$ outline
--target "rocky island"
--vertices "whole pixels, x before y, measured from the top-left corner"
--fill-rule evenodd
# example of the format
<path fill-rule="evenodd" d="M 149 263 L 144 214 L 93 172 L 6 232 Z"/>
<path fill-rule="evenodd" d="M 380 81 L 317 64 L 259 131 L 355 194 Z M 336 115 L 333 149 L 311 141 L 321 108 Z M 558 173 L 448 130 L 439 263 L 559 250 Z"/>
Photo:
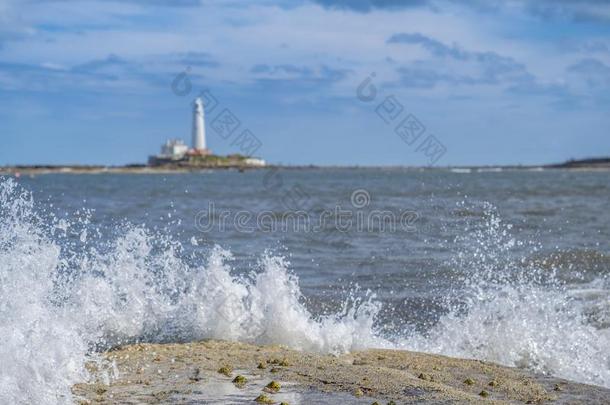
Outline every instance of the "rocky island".
<path fill-rule="evenodd" d="M 224 156 L 209 154 L 191 154 L 177 159 L 166 159 L 155 157 L 150 157 L 148 167 L 153 168 L 178 169 L 200 169 L 223 168 L 231 168 L 240 169 L 266 167 L 266 163 L 261 159 L 245 156 L 238 154 L 232 154 Z"/>

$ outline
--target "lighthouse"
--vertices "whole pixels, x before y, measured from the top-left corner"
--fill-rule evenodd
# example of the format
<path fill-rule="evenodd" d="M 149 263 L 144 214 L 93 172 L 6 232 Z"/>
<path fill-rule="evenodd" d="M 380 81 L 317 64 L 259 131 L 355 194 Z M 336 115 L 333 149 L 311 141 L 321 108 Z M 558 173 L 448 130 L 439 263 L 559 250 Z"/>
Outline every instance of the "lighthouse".
<path fill-rule="evenodd" d="M 196 98 L 193 104 L 193 117 L 192 140 L 192 148 L 193 152 L 200 154 L 207 154 L 206 141 L 205 135 L 204 112 L 204 107 L 201 98 Z"/>
<path fill-rule="evenodd" d="M 149 156 L 149 166 L 166 166 L 184 169 L 189 167 L 198 168 L 216 168 L 221 167 L 242 169 L 246 167 L 262 167 L 266 165 L 264 160 L 252 157 L 251 154 L 260 147 L 261 143 L 250 131 L 244 132 L 243 139 L 240 138 L 239 148 L 240 152 L 248 151 L 248 155 L 236 153 L 226 156 L 219 156 L 213 155 L 211 150 L 207 148 L 205 133 L 205 111 L 202 99 L 198 96 L 192 103 L 193 114 L 192 123 L 192 144 L 190 149 L 182 139 L 169 139 L 162 145 L 160 154 Z"/>

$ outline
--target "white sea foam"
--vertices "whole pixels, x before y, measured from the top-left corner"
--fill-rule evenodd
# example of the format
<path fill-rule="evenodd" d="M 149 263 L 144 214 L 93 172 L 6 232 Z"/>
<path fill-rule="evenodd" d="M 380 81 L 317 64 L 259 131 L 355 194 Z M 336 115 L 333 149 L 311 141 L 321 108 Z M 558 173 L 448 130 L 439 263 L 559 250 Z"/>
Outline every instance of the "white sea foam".
<path fill-rule="evenodd" d="M 0 205 L 2 209 L 0 220 L 0 334 L 0 364 L 0 403 L 46 403 L 66 402 L 70 395 L 70 385 L 86 376 L 83 362 L 87 349 L 87 342 L 80 333 L 71 313 L 63 305 L 55 305 L 54 282 L 57 270 L 60 266 L 60 249 L 42 235 L 33 212 L 33 203 L 29 195 L 23 193 L 10 181 L 0 183 Z"/>
<path fill-rule="evenodd" d="M 483 359 L 510 366 L 520 367 L 577 381 L 610 387 L 610 331 L 608 322 L 610 290 L 608 280 L 603 276 L 586 285 L 571 286 L 561 282 L 553 270 L 543 269 L 533 263 L 525 264 L 507 255 L 515 248 L 523 248 L 524 243 L 515 240 L 511 235 L 511 226 L 503 224 L 491 205 L 486 204 L 487 220 L 480 229 L 467 231 L 461 239 L 462 250 L 452 264 L 466 272 L 462 283 L 466 288 L 460 297 L 465 306 L 454 306 L 427 334 L 411 336 L 406 346 L 410 349 L 467 358 Z"/>
<path fill-rule="evenodd" d="M 248 277 L 235 277 L 226 263 L 231 253 L 217 247 L 211 253 L 207 262 L 198 267 L 189 266 L 180 258 L 181 246 L 138 227 L 128 227 L 102 254 L 94 248 L 78 252 L 64 251 L 61 243 L 53 241 L 53 235 L 67 230 L 76 225 L 58 221 L 46 225 L 35 212 L 31 197 L 9 180 L 0 184 L 0 318 L 0 335 L 3 343 L 0 347 L 0 403 L 64 403 L 70 401 L 70 388 L 74 383 L 87 380 L 85 361 L 96 358 L 95 351 L 119 344 L 140 341 L 178 341 L 213 338 L 260 343 L 282 343 L 298 349 L 336 353 L 372 346 L 390 346 L 389 342 L 375 336 L 372 324 L 380 306 L 371 299 L 364 301 L 352 300 L 341 313 L 316 319 L 303 307 L 297 277 L 288 273 L 286 263 L 280 258 L 263 255 L 258 272 Z"/>
<path fill-rule="evenodd" d="M 427 336 L 414 336 L 407 345 L 410 349 L 467 358 L 483 359 L 510 366 L 515 366 L 587 383 L 610 386 L 610 335 L 607 328 L 601 330 L 590 324 L 586 316 L 585 304 L 574 300 L 567 291 L 551 290 L 542 288 L 508 287 L 495 290 L 486 297 L 482 296 L 472 302 L 465 315 L 455 311 L 443 317 Z"/>
<path fill-rule="evenodd" d="M 182 341 L 213 338 L 259 343 L 278 343 L 302 350 L 338 353 L 371 347 L 406 348 L 490 360 L 547 372 L 582 381 L 610 386 L 608 324 L 591 322 L 591 304 L 582 296 L 604 297 L 605 283 L 594 285 L 596 294 L 572 293 L 568 287 L 552 283 L 542 284 L 538 277 L 497 270 L 502 265 L 496 258 L 517 244 L 497 218 L 492 218 L 486 228 L 472 232 L 474 251 L 466 251 L 456 261 L 456 266 L 470 265 L 473 271 L 462 281 L 467 287 L 467 306 L 450 311 L 426 336 L 406 332 L 390 338 L 381 338 L 374 327 L 382 305 L 370 294 L 367 299 L 347 298 L 342 311 L 325 317 L 314 316 L 304 307 L 297 277 L 291 274 L 284 259 L 263 253 L 257 271 L 245 276 L 234 275 L 230 266 L 231 253 L 217 246 L 198 266 L 186 259 L 181 245 L 166 236 L 155 234 L 142 227 L 126 226 L 116 232 L 120 235 L 102 248 L 91 241 L 100 230 L 89 229 L 85 238 L 81 228 L 90 226 L 87 220 L 69 223 L 44 219 L 38 214 L 31 197 L 11 180 L 0 182 L 0 339 L 0 403 L 32 403 L 49 404 L 70 402 L 70 386 L 87 378 L 84 362 L 96 358 L 99 351 L 119 344 L 140 341 Z M 78 249 L 58 239 L 68 232 L 82 244 Z M 598 309 L 607 315 L 608 307 L 601 304 Z"/>

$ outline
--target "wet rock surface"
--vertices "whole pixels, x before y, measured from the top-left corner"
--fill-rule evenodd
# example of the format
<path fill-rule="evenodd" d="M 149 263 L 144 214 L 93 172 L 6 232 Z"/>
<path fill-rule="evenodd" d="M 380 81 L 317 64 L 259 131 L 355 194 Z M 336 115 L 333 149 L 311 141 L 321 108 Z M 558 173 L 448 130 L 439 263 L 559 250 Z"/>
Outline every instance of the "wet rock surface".
<path fill-rule="evenodd" d="M 92 382 L 74 385 L 73 390 L 77 403 L 87 404 L 102 403 L 139 404 L 143 403 L 210 404 L 254 403 L 299 404 L 385 404 L 393 401 L 398 404 L 409 403 L 544 403 L 563 404 L 586 403 L 610 403 L 610 390 L 549 377 L 533 375 L 522 370 L 504 367 L 486 362 L 395 350 L 370 350 L 337 356 L 301 352 L 278 346 L 260 346 L 220 341 L 204 341 L 184 344 L 140 344 L 127 346 L 105 353 L 104 357 L 114 372 L 109 376 L 92 365 Z"/>

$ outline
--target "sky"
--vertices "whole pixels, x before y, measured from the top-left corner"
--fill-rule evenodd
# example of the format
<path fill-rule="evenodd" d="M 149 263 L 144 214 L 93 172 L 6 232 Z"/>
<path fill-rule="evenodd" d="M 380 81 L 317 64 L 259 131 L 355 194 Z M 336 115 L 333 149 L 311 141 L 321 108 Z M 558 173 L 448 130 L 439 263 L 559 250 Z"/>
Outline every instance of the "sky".
<path fill-rule="evenodd" d="M 147 0 L 107 1 L 45 0 L 0 0 L 0 164 L 118 164 L 143 163 L 169 138 L 191 139 L 191 104 L 198 95 L 206 102 L 207 144 L 215 154 L 242 153 L 280 164 L 359 165 L 476 165 L 552 163 L 568 159 L 610 155 L 610 2 L 599 0 L 485 0 L 462 2 L 455 0 Z"/>

